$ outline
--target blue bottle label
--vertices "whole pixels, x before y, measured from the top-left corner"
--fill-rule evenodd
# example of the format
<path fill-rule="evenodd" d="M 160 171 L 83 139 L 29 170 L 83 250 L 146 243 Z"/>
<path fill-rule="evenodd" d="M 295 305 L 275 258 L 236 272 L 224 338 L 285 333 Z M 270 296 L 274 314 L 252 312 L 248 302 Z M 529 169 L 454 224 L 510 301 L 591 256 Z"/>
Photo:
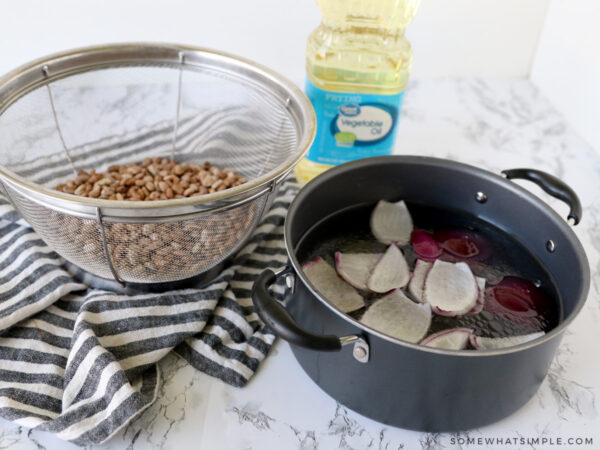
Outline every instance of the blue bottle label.
<path fill-rule="evenodd" d="M 378 95 L 334 92 L 320 89 L 307 79 L 305 91 L 315 110 L 317 121 L 317 130 L 314 142 L 308 153 L 308 159 L 319 163 L 336 165 L 349 161 L 366 157 L 392 154 L 398 119 L 400 113 L 404 91 L 398 94 L 390 95 Z"/>

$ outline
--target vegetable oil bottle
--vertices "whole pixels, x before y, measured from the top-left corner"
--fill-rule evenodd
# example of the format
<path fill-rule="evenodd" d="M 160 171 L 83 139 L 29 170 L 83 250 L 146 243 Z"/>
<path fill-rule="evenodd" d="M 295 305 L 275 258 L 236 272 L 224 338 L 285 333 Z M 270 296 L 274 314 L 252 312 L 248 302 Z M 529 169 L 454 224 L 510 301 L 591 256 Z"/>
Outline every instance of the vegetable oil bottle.
<path fill-rule="evenodd" d="M 405 29 L 415 16 L 420 0 L 316 0 L 322 16 L 322 22 L 310 35 L 307 43 L 306 58 L 307 77 L 305 91 L 314 106 L 317 118 L 317 132 L 315 140 L 306 158 L 301 161 L 296 168 L 297 179 L 303 184 L 334 165 L 364 157 L 390 154 L 393 149 L 398 119 L 400 114 L 403 96 L 412 62 L 412 49 L 404 34 Z"/>

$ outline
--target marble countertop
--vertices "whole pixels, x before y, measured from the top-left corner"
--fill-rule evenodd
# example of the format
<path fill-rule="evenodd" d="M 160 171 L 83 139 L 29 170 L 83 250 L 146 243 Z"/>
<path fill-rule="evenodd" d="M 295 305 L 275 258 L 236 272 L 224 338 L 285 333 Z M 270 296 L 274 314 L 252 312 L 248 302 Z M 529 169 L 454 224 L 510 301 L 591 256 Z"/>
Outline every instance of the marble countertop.
<path fill-rule="evenodd" d="M 557 443 L 562 440 L 562 448 L 600 448 L 600 419 L 598 415 L 600 387 L 600 361 L 597 343 L 600 338 L 600 204 L 600 155 L 577 135 L 530 81 L 519 79 L 414 80 L 408 87 L 398 132 L 396 153 L 437 156 L 473 164 L 491 171 L 527 166 L 545 170 L 562 178 L 580 195 L 584 209 L 583 221 L 575 229 L 587 252 L 592 271 L 592 283 L 588 300 L 582 312 L 567 331 L 549 372 L 537 394 L 520 411 L 497 423 L 460 434 L 434 434 L 409 431 L 380 424 L 347 409 L 325 394 L 304 373 L 294 358 L 287 343 L 278 342 L 255 376 L 245 388 L 237 389 L 196 371 L 175 356 L 169 356 L 160 363 L 163 381 L 157 401 L 106 444 L 94 448 L 101 449 L 338 449 L 394 449 L 561 448 Z M 0 420 L 0 449 L 63 449 L 78 448 L 46 433 L 34 431 Z M 563 216 L 567 216 L 567 207 L 546 195 L 530 182 L 522 184 L 547 201 Z M 498 439 L 490 446 L 478 438 Z M 586 445 L 586 438 L 594 441 Z"/>

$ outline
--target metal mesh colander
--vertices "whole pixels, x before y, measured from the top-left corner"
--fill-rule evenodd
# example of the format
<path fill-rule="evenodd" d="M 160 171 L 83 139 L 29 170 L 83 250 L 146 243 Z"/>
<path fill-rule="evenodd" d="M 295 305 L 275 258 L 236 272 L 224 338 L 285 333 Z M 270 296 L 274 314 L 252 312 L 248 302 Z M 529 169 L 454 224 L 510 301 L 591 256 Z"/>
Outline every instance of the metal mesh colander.
<path fill-rule="evenodd" d="M 315 135 L 314 113 L 306 97 L 293 85 L 267 69 L 237 58 L 202 49 L 167 45 L 126 44 L 106 47 L 96 47 L 60 54 L 26 65 L 0 79 L 0 177 L 6 196 L 49 246 L 70 262 L 97 276 L 133 283 L 154 283 L 181 280 L 206 272 L 234 253 L 249 236 L 268 207 L 278 184 L 304 155 Z M 223 168 L 231 167 L 248 179 L 247 183 L 224 191 L 197 197 L 148 202 L 110 201 L 69 195 L 52 189 L 58 184 L 72 178 L 79 169 L 105 171 L 110 165 L 130 163 L 157 156 L 198 164 L 208 161 Z"/>

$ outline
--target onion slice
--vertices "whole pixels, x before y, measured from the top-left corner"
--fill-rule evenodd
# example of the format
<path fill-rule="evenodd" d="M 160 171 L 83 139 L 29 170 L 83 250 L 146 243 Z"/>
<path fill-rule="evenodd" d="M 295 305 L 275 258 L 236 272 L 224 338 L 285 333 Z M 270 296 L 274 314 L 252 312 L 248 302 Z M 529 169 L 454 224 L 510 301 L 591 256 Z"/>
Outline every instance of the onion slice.
<path fill-rule="evenodd" d="M 487 280 L 484 278 L 476 277 L 476 281 L 478 289 L 478 295 L 476 303 L 474 307 L 468 312 L 464 315 L 472 315 L 477 314 L 483 310 L 485 303 L 486 293 L 485 289 Z"/>
<path fill-rule="evenodd" d="M 424 302 L 423 293 L 425 282 L 427 275 L 433 264 L 422 260 L 417 260 L 412 276 L 408 285 L 408 289 L 411 295 L 418 301 L 422 303 Z"/>
<path fill-rule="evenodd" d="M 354 311 L 363 307 L 365 303 L 363 297 L 352 287 L 340 279 L 334 268 L 319 256 L 315 260 L 305 263 L 302 267 L 303 271 L 309 280 L 324 298 L 341 311 L 345 313 Z"/>
<path fill-rule="evenodd" d="M 468 328 L 454 328 L 450 329 L 444 330 L 429 336 L 420 342 L 421 345 L 437 348 L 453 350 L 461 350 L 466 348 L 474 331 Z"/>
<path fill-rule="evenodd" d="M 436 260 L 429 272 L 426 279 L 423 294 L 424 300 L 431 305 L 434 313 L 446 316 L 454 316 L 463 315 L 471 310 L 476 304 L 479 292 L 475 278 L 467 264 L 463 262 L 457 263 L 451 263 L 440 260 Z"/>
<path fill-rule="evenodd" d="M 428 331 L 431 323 L 431 309 L 429 305 L 415 303 L 403 294 L 401 290 L 396 290 L 377 301 L 366 311 L 360 321 L 365 325 L 392 337 L 414 343 L 421 341 Z"/>
<path fill-rule="evenodd" d="M 466 229 L 443 229 L 434 232 L 434 237 L 444 251 L 443 259 L 446 259 L 450 261 L 471 259 L 483 261 L 490 257 L 492 252 L 492 247 L 488 241 L 481 235 L 474 231 Z"/>
<path fill-rule="evenodd" d="M 397 288 L 402 288 L 408 284 L 410 277 L 410 270 L 407 262 L 401 250 L 396 245 L 391 244 L 373 268 L 371 273 L 367 281 L 367 286 L 369 290 L 378 293 L 384 293 Z"/>
<path fill-rule="evenodd" d="M 433 261 L 439 257 L 442 253 L 442 250 L 432 234 L 423 230 L 414 230 L 411 234 L 411 240 L 412 248 L 419 258 L 428 261 Z"/>
<path fill-rule="evenodd" d="M 498 284 L 491 286 L 486 289 L 486 299 L 485 310 L 519 324 L 524 325 L 533 329 L 541 330 L 545 321 L 543 317 L 552 317 L 555 313 L 555 304 L 552 298 L 546 292 L 544 288 L 538 287 L 530 281 L 517 277 L 509 276 L 503 278 Z"/>
<path fill-rule="evenodd" d="M 478 350 L 489 350 L 505 348 L 515 346 L 538 338 L 546 334 L 542 331 L 524 335 L 495 338 L 480 337 L 473 334 L 470 338 L 471 345 Z"/>
<path fill-rule="evenodd" d="M 335 252 L 336 270 L 340 277 L 352 286 L 361 290 L 367 290 L 367 282 L 372 271 L 378 261 L 382 258 L 382 254 L 358 253 L 349 253 Z"/>
<path fill-rule="evenodd" d="M 371 231 L 377 240 L 386 244 L 395 243 L 402 245 L 407 244 L 410 240 L 413 225 L 412 218 L 404 201 L 393 203 L 382 200 L 378 202 L 371 215 L 370 222 Z"/>

